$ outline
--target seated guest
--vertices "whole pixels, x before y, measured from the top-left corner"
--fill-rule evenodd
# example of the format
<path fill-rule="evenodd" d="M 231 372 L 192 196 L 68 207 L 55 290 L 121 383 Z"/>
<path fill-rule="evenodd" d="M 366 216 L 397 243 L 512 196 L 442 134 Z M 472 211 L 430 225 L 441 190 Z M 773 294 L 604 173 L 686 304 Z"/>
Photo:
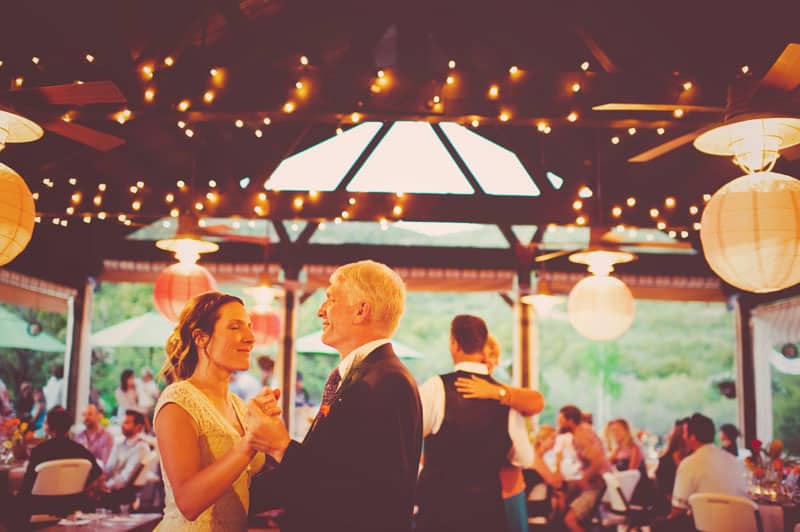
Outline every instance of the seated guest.
<path fill-rule="evenodd" d="M 655 474 L 655 486 L 657 494 L 655 501 L 655 514 L 666 516 L 671 512 L 671 502 L 677 468 L 680 463 L 689 453 L 684 435 L 688 418 L 676 420 L 668 439 L 668 444 L 659 457 L 659 462 Z"/>
<path fill-rule="evenodd" d="M 528 516 L 542 516 L 552 523 L 554 519 L 554 515 L 559 514 L 563 509 L 563 494 L 560 490 L 563 484 L 563 478 L 560 471 L 560 467 L 563 456 L 562 451 L 556 452 L 555 470 L 551 469 L 545 460 L 544 455 L 554 449 L 557 435 L 555 428 L 550 425 L 544 424 L 539 427 L 533 440 L 534 458 L 531 468 L 525 471 L 525 481 L 529 492 L 537 485 L 543 482 L 547 487 L 547 497 L 540 499 L 527 501 Z"/>
<path fill-rule="evenodd" d="M 73 420 L 62 406 L 56 406 L 48 412 L 46 419 L 46 429 L 49 439 L 33 448 L 23 480 L 20 495 L 23 504 L 24 522 L 35 507 L 37 513 L 47 513 L 59 515 L 65 515 L 84 505 L 86 498 L 82 496 L 70 496 L 60 497 L 31 495 L 37 474 L 34 469 L 40 464 L 52 460 L 72 458 L 84 458 L 91 462 L 92 466 L 87 482 L 87 486 L 100 476 L 101 470 L 92 454 L 83 446 L 69 439 L 68 432 Z"/>
<path fill-rule="evenodd" d="M 743 464 L 730 454 L 714 445 L 715 430 L 713 420 L 696 412 L 688 421 L 686 444 L 692 454 L 684 459 L 678 466 L 672 500 L 672 510 L 665 525 L 658 528 L 668 530 L 680 530 L 691 529 L 692 523 L 687 513 L 689 508 L 688 499 L 692 494 L 713 492 L 746 497 L 746 488 Z"/>
<path fill-rule="evenodd" d="M 606 425 L 605 436 L 606 442 L 609 450 L 608 459 L 611 464 L 619 471 L 632 470 L 639 469 L 644 463 L 642 452 L 634 440 L 628 424 L 626 420 L 620 418 L 611 421 Z"/>
<path fill-rule="evenodd" d="M 570 482 L 567 489 L 568 509 L 564 517 L 564 525 L 572 532 L 583 532 L 585 529 L 582 523 L 590 517 L 605 489 L 605 483 L 601 475 L 611 469 L 606 457 L 603 443 L 589 424 L 582 421 L 582 413 L 575 405 L 567 405 L 561 408 L 558 417 L 558 424 L 561 429 L 571 432 L 573 437 L 572 444 L 577 457 L 582 467 L 582 475 L 580 479 Z"/>
<path fill-rule="evenodd" d="M 737 440 L 740 434 L 736 426 L 732 424 L 727 423 L 720 426 L 720 436 L 721 448 L 736 457 L 738 457 L 738 449 Z"/>
<path fill-rule="evenodd" d="M 102 465 L 106 464 L 109 458 L 114 442 L 114 437 L 100 425 L 101 414 L 94 404 L 89 404 L 84 411 L 83 418 L 85 430 L 79 433 L 73 440 L 87 448 Z"/>
<path fill-rule="evenodd" d="M 104 468 L 105 478 L 105 487 L 108 492 L 107 501 L 110 505 L 114 505 L 129 502 L 133 499 L 133 482 L 135 474 L 139 471 L 138 467 L 151 450 L 150 446 L 142 435 L 145 423 L 143 413 L 133 410 L 128 410 L 125 414 L 121 429 L 125 439 L 114 446 Z"/>

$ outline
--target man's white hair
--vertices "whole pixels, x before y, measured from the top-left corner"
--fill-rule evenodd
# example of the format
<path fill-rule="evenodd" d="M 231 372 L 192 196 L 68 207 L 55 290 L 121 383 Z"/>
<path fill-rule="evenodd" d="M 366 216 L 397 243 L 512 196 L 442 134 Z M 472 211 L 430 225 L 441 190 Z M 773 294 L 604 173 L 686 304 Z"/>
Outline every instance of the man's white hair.
<path fill-rule="evenodd" d="M 393 270 L 384 264 L 369 260 L 364 260 L 341 266 L 334 271 L 330 278 L 331 284 L 340 280 L 347 295 L 349 305 L 364 302 L 368 303 L 371 310 L 371 317 L 375 323 L 385 329 L 386 337 L 391 336 L 396 330 L 405 308 L 405 285 L 401 277 Z"/>

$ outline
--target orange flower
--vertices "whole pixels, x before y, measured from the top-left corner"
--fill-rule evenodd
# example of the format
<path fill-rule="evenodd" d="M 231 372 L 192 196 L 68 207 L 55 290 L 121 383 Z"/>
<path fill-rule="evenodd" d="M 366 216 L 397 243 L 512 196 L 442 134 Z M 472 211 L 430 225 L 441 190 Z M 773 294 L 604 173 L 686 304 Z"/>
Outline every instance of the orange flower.
<path fill-rule="evenodd" d="M 324 405 L 320 406 L 320 413 L 322 417 L 326 417 L 328 414 L 330 410 L 330 405 Z"/>

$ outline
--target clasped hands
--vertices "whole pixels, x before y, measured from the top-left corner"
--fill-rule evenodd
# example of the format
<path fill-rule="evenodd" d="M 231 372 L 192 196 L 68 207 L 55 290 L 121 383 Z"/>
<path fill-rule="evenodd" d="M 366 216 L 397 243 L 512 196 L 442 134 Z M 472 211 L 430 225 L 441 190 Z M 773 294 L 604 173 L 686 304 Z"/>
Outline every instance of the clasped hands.
<path fill-rule="evenodd" d="M 245 437 L 252 448 L 270 455 L 279 463 L 291 440 L 287 430 L 280 416 L 282 411 L 278 403 L 280 396 L 280 390 L 275 390 L 265 387 L 253 398 L 247 402 L 247 411 L 245 423 Z"/>

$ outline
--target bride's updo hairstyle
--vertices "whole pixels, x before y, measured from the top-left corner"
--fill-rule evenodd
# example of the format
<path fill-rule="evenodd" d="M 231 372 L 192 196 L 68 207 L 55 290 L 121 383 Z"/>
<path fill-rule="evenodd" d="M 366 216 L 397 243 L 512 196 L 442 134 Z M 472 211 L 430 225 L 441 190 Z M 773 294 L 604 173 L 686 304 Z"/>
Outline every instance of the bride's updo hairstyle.
<path fill-rule="evenodd" d="M 243 301 L 235 296 L 214 291 L 210 291 L 198 295 L 189 300 L 182 310 L 178 321 L 167 341 L 165 349 L 167 357 L 160 372 L 168 382 L 172 382 L 186 379 L 192 375 L 197 366 L 199 358 L 198 351 L 194 339 L 198 332 L 203 332 L 211 336 L 219 316 L 219 309 L 225 304 L 235 302 L 244 305 Z"/>

